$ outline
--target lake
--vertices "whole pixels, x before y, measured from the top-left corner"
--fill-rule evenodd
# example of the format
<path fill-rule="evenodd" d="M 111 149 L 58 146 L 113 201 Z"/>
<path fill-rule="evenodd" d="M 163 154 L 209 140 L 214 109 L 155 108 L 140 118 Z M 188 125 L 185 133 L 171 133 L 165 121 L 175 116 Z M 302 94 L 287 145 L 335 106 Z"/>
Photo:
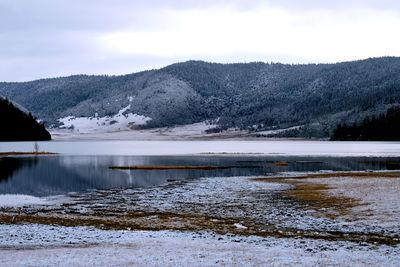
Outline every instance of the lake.
<path fill-rule="evenodd" d="M 319 239 L 323 238 L 340 241 L 366 242 L 384 244 L 399 244 L 399 197 L 400 183 L 399 172 L 373 172 L 389 170 L 400 170 L 400 142 L 358 142 L 282 141 L 127 141 L 59 142 L 39 142 L 40 150 L 61 153 L 56 155 L 18 156 L 0 156 L 0 208 L 3 222 L 59 224 L 68 226 L 79 225 L 129 230 L 149 230 L 212 231 L 225 234 L 265 236 L 274 236 Z M 18 143 L 0 143 L 0 151 L 33 151 L 34 142 Z M 142 168 L 122 170 L 109 168 L 113 166 L 137 166 Z M 359 171 L 357 175 L 346 172 Z"/>
<path fill-rule="evenodd" d="M 393 157 L 329 157 L 317 156 L 311 157 L 307 156 L 255 155 L 232 155 L 150 156 L 133 156 L 99 155 L 90 156 L 78 155 L 56 155 L 52 156 L 29 156 L 7 157 L 0 160 L 0 194 L 21 194 L 41 197 L 64 194 L 72 192 L 82 192 L 93 189 L 105 189 L 147 187 L 155 186 L 178 181 L 198 179 L 204 177 L 262 176 L 280 172 L 348 171 L 363 170 L 387 170 L 400 169 L 400 159 Z M 138 166 L 136 165 L 153 166 L 167 165 L 172 166 L 214 166 L 225 167 L 224 169 L 204 170 L 111 170 L 110 166 Z"/>
<path fill-rule="evenodd" d="M 369 170 L 380 170 L 399 169 L 400 142 L 336 142 L 314 141 L 69 141 L 52 141 L 50 142 L 38 142 L 41 151 L 60 153 L 60 155 L 48 156 L 24 156 L 3 158 L 0 162 L 0 194 L 21 194 L 37 196 L 49 196 L 95 189 L 128 188 L 154 186 L 180 180 L 196 179 L 204 177 L 261 176 L 276 172 L 303 172 L 327 170 L 336 171 Z M 134 165 L 220 166 L 229 168 L 214 170 L 111 170 L 110 166 L 131 166 Z M 13 151 L 25 152 L 34 150 L 34 142 L 1 142 L 0 147 L 0 152 Z M 288 166 L 275 166 L 275 162 L 287 162 Z"/>

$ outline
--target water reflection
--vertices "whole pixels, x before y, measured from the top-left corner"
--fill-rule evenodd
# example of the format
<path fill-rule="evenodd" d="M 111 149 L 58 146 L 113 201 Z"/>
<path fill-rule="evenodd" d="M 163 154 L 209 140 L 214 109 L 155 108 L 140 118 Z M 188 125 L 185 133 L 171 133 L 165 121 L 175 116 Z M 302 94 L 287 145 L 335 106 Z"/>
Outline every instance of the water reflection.
<path fill-rule="evenodd" d="M 11 177 L 12 177 L 15 172 L 19 169 L 23 167 L 23 166 L 28 167 L 37 163 L 37 159 L 33 158 L 28 160 L 24 160 L 19 158 L 10 158 L 6 157 L 4 158 L 0 158 L 0 182 L 2 182 L 6 181 Z"/>
<path fill-rule="evenodd" d="M 276 172 L 286 171 L 291 172 L 300 172 L 326 170 L 342 171 L 363 170 L 391 170 L 400 168 L 400 158 L 347 158 L 308 157 L 262 156 L 242 157 L 238 156 L 47 156 L 43 157 L 32 157 L 0 158 L 0 194 L 24 194 L 38 196 L 45 196 L 63 194 L 70 192 L 78 192 L 90 189 L 101 189 L 155 186 L 173 180 L 195 179 L 202 177 L 258 176 Z M 127 166 L 130 165 L 203 165 L 232 166 L 227 169 L 207 171 L 201 170 L 110 170 L 109 166 Z M 277 162 L 286 163 L 277 166 Z"/>

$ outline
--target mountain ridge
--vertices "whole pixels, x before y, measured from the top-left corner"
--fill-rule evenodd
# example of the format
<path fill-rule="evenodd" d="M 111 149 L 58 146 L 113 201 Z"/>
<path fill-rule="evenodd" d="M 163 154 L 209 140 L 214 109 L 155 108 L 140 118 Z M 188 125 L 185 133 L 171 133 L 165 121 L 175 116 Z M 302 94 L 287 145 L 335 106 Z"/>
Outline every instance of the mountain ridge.
<path fill-rule="evenodd" d="M 296 134 L 300 136 L 313 137 L 328 137 L 337 124 L 358 122 L 367 117 L 381 114 L 394 105 L 400 104 L 400 57 L 383 57 L 338 63 L 324 64 L 290 64 L 257 62 L 247 63 L 211 63 L 194 60 L 172 64 L 164 68 L 123 75 L 76 75 L 17 83 L 0 83 L 0 93 L 20 104 L 54 127 L 59 125 L 58 120 L 69 116 L 81 117 L 112 116 L 130 104 L 130 109 L 125 113 L 152 118 L 147 124 L 140 127 L 160 127 L 194 123 L 210 120 L 219 122 L 216 131 L 234 127 L 252 131 L 256 131 L 304 125 Z"/>

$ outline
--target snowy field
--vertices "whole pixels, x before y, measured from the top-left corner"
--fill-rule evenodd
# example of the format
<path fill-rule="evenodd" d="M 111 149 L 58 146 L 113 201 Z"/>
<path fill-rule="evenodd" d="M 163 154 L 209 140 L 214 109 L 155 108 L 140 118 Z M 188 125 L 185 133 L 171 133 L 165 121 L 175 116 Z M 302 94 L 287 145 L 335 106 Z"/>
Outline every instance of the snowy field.
<path fill-rule="evenodd" d="M 53 152 L 71 155 L 179 155 L 202 154 L 206 155 L 221 154 L 239 154 L 282 155 L 317 156 L 400 156 L 400 142 L 340 142 L 318 141 L 289 141 L 284 141 L 60 141 L 38 142 L 41 151 Z M 4 142 L 0 144 L 0 152 L 17 151 L 27 152 L 34 150 L 34 142 Z"/>
<path fill-rule="evenodd" d="M 43 205 L 49 203 L 49 202 L 42 198 L 40 198 L 28 195 L 18 194 L 0 194 L 0 207 L 21 207 L 29 205 Z"/>
<path fill-rule="evenodd" d="M 136 115 L 130 114 L 128 118 L 123 115 L 116 115 L 121 117 L 118 121 L 117 118 L 62 118 L 63 125 L 62 128 L 51 129 L 52 137 L 56 140 L 176 140 L 209 139 L 217 138 L 215 139 L 233 138 L 238 135 L 244 137 L 249 135 L 244 132 L 231 129 L 223 133 L 207 134 L 206 130 L 217 127 L 207 122 L 202 122 L 193 124 L 170 127 L 155 128 L 149 129 L 136 129 L 135 126 L 141 125 L 150 118 L 142 118 Z M 131 122 L 132 119 L 137 119 L 137 122 Z M 109 125 L 112 120 L 113 124 Z"/>
<path fill-rule="evenodd" d="M 254 237 L 242 237 L 230 235 L 219 235 L 208 232 L 190 233 L 167 231 L 105 231 L 92 228 L 78 227 L 67 227 L 40 225 L 0 225 L 0 255 L 2 266 L 173 266 L 398 266 L 400 259 L 400 249 L 384 246 L 377 247 L 370 245 L 358 246 L 349 242 L 329 242 L 317 240 L 300 240 Z"/>

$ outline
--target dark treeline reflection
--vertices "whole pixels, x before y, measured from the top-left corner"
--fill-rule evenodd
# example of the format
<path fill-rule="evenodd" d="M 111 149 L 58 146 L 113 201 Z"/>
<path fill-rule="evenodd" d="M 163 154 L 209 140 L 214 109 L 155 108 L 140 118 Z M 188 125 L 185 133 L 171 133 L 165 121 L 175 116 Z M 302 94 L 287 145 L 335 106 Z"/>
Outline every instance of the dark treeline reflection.
<path fill-rule="evenodd" d="M 389 170 L 400 169 L 400 158 L 348 158 L 309 157 L 262 156 L 208 156 L 54 156 L 34 157 L 0 158 L 0 194 L 25 194 L 37 196 L 46 196 L 63 194 L 71 192 L 80 192 L 93 189 L 127 188 L 157 186 L 175 180 L 197 179 L 201 177 L 259 176 L 280 172 L 301 172 L 327 170 L 340 171 L 363 170 Z M 202 170 L 110 170 L 109 166 L 131 166 L 134 165 L 186 165 L 229 166 L 230 168 L 210 171 Z M 275 164 L 279 162 L 285 164 Z"/>
<path fill-rule="evenodd" d="M 20 160 L 11 158 L 4 158 L 0 159 L 0 181 L 7 181 L 12 174 L 18 169 L 22 166 L 22 164 Z"/>

